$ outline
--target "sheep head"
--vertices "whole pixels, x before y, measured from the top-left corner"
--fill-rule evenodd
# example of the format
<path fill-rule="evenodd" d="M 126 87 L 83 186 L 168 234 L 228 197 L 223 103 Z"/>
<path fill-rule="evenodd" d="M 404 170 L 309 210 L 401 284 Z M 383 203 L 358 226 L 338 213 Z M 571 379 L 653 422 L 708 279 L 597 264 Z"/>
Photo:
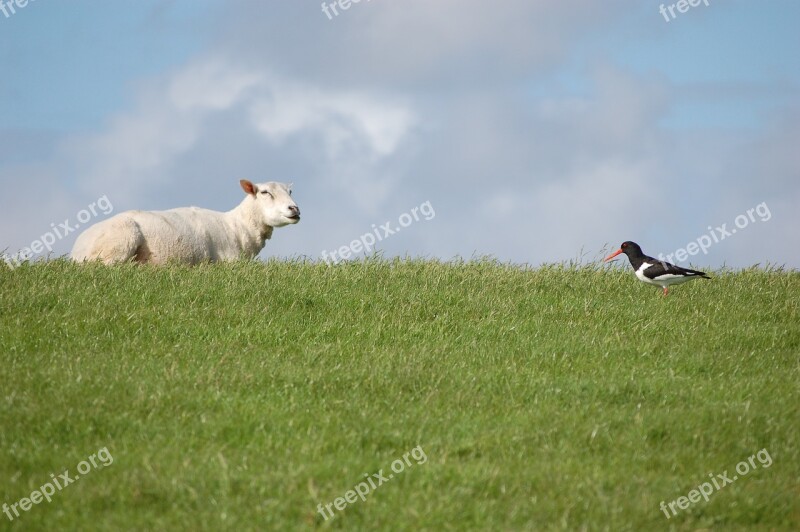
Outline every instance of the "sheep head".
<path fill-rule="evenodd" d="M 240 185 L 245 192 L 253 198 L 265 224 L 272 227 L 280 227 L 291 224 L 297 224 L 300 220 L 300 209 L 291 197 L 291 184 L 272 182 L 255 184 L 247 180 L 240 180 Z"/>

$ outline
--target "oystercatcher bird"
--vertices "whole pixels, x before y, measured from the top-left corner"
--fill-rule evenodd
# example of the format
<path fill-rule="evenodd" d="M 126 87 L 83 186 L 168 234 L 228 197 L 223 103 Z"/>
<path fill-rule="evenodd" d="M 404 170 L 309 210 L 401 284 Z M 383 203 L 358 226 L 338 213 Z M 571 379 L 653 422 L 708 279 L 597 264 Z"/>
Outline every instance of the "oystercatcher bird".
<path fill-rule="evenodd" d="M 646 283 L 662 287 L 663 295 L 667 295 L 669 286 L 683 283 L 696 278 L 711 279 L 706 273 L 699 271 L 683 268 L 661 260 L 645 255 L 639 245 L 631 241 L 627 241 L 621 244 L 620 249 L 605 258 L 604 263 L 623 253 L 627 255 L 638 279 Z"/>

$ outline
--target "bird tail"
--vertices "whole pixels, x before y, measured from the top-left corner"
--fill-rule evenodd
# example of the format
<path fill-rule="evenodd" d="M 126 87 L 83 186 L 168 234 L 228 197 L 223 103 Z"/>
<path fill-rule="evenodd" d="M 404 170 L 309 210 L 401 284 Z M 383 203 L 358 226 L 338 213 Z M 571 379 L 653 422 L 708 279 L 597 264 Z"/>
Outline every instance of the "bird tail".
<path fill-rule="evenodd" d="M 711 279 L 710 275 L 709 277 L 705 272 L 695 270 L 687 269 L 688 272 L 697 276 L 701 278 L 707 279 Z"/>

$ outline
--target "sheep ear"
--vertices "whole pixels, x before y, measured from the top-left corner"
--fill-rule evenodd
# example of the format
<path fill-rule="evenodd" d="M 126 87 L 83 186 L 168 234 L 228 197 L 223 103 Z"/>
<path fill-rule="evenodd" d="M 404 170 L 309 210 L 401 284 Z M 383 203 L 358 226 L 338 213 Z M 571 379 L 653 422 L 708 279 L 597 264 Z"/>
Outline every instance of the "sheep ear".
<path fill-rule="evenodd" d="M 247 194 L 255 196 L 257 192 L 257 187 L 253 183 L 248 180 L 243 179 L 239 181 L 242 188 Z"/>

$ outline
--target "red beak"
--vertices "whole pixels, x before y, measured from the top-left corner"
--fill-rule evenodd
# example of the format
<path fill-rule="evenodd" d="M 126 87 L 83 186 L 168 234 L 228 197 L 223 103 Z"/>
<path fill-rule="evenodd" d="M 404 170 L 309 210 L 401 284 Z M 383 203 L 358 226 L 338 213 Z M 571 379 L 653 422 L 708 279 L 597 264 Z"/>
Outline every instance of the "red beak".
<path fill-rule="evenodd" d="M 624 252 L 622 251 L 624 250 L 620 249 L 610 255 L 604 259 L 604 262 L 606 262 L 617 256 L 622 253 Z"/>

